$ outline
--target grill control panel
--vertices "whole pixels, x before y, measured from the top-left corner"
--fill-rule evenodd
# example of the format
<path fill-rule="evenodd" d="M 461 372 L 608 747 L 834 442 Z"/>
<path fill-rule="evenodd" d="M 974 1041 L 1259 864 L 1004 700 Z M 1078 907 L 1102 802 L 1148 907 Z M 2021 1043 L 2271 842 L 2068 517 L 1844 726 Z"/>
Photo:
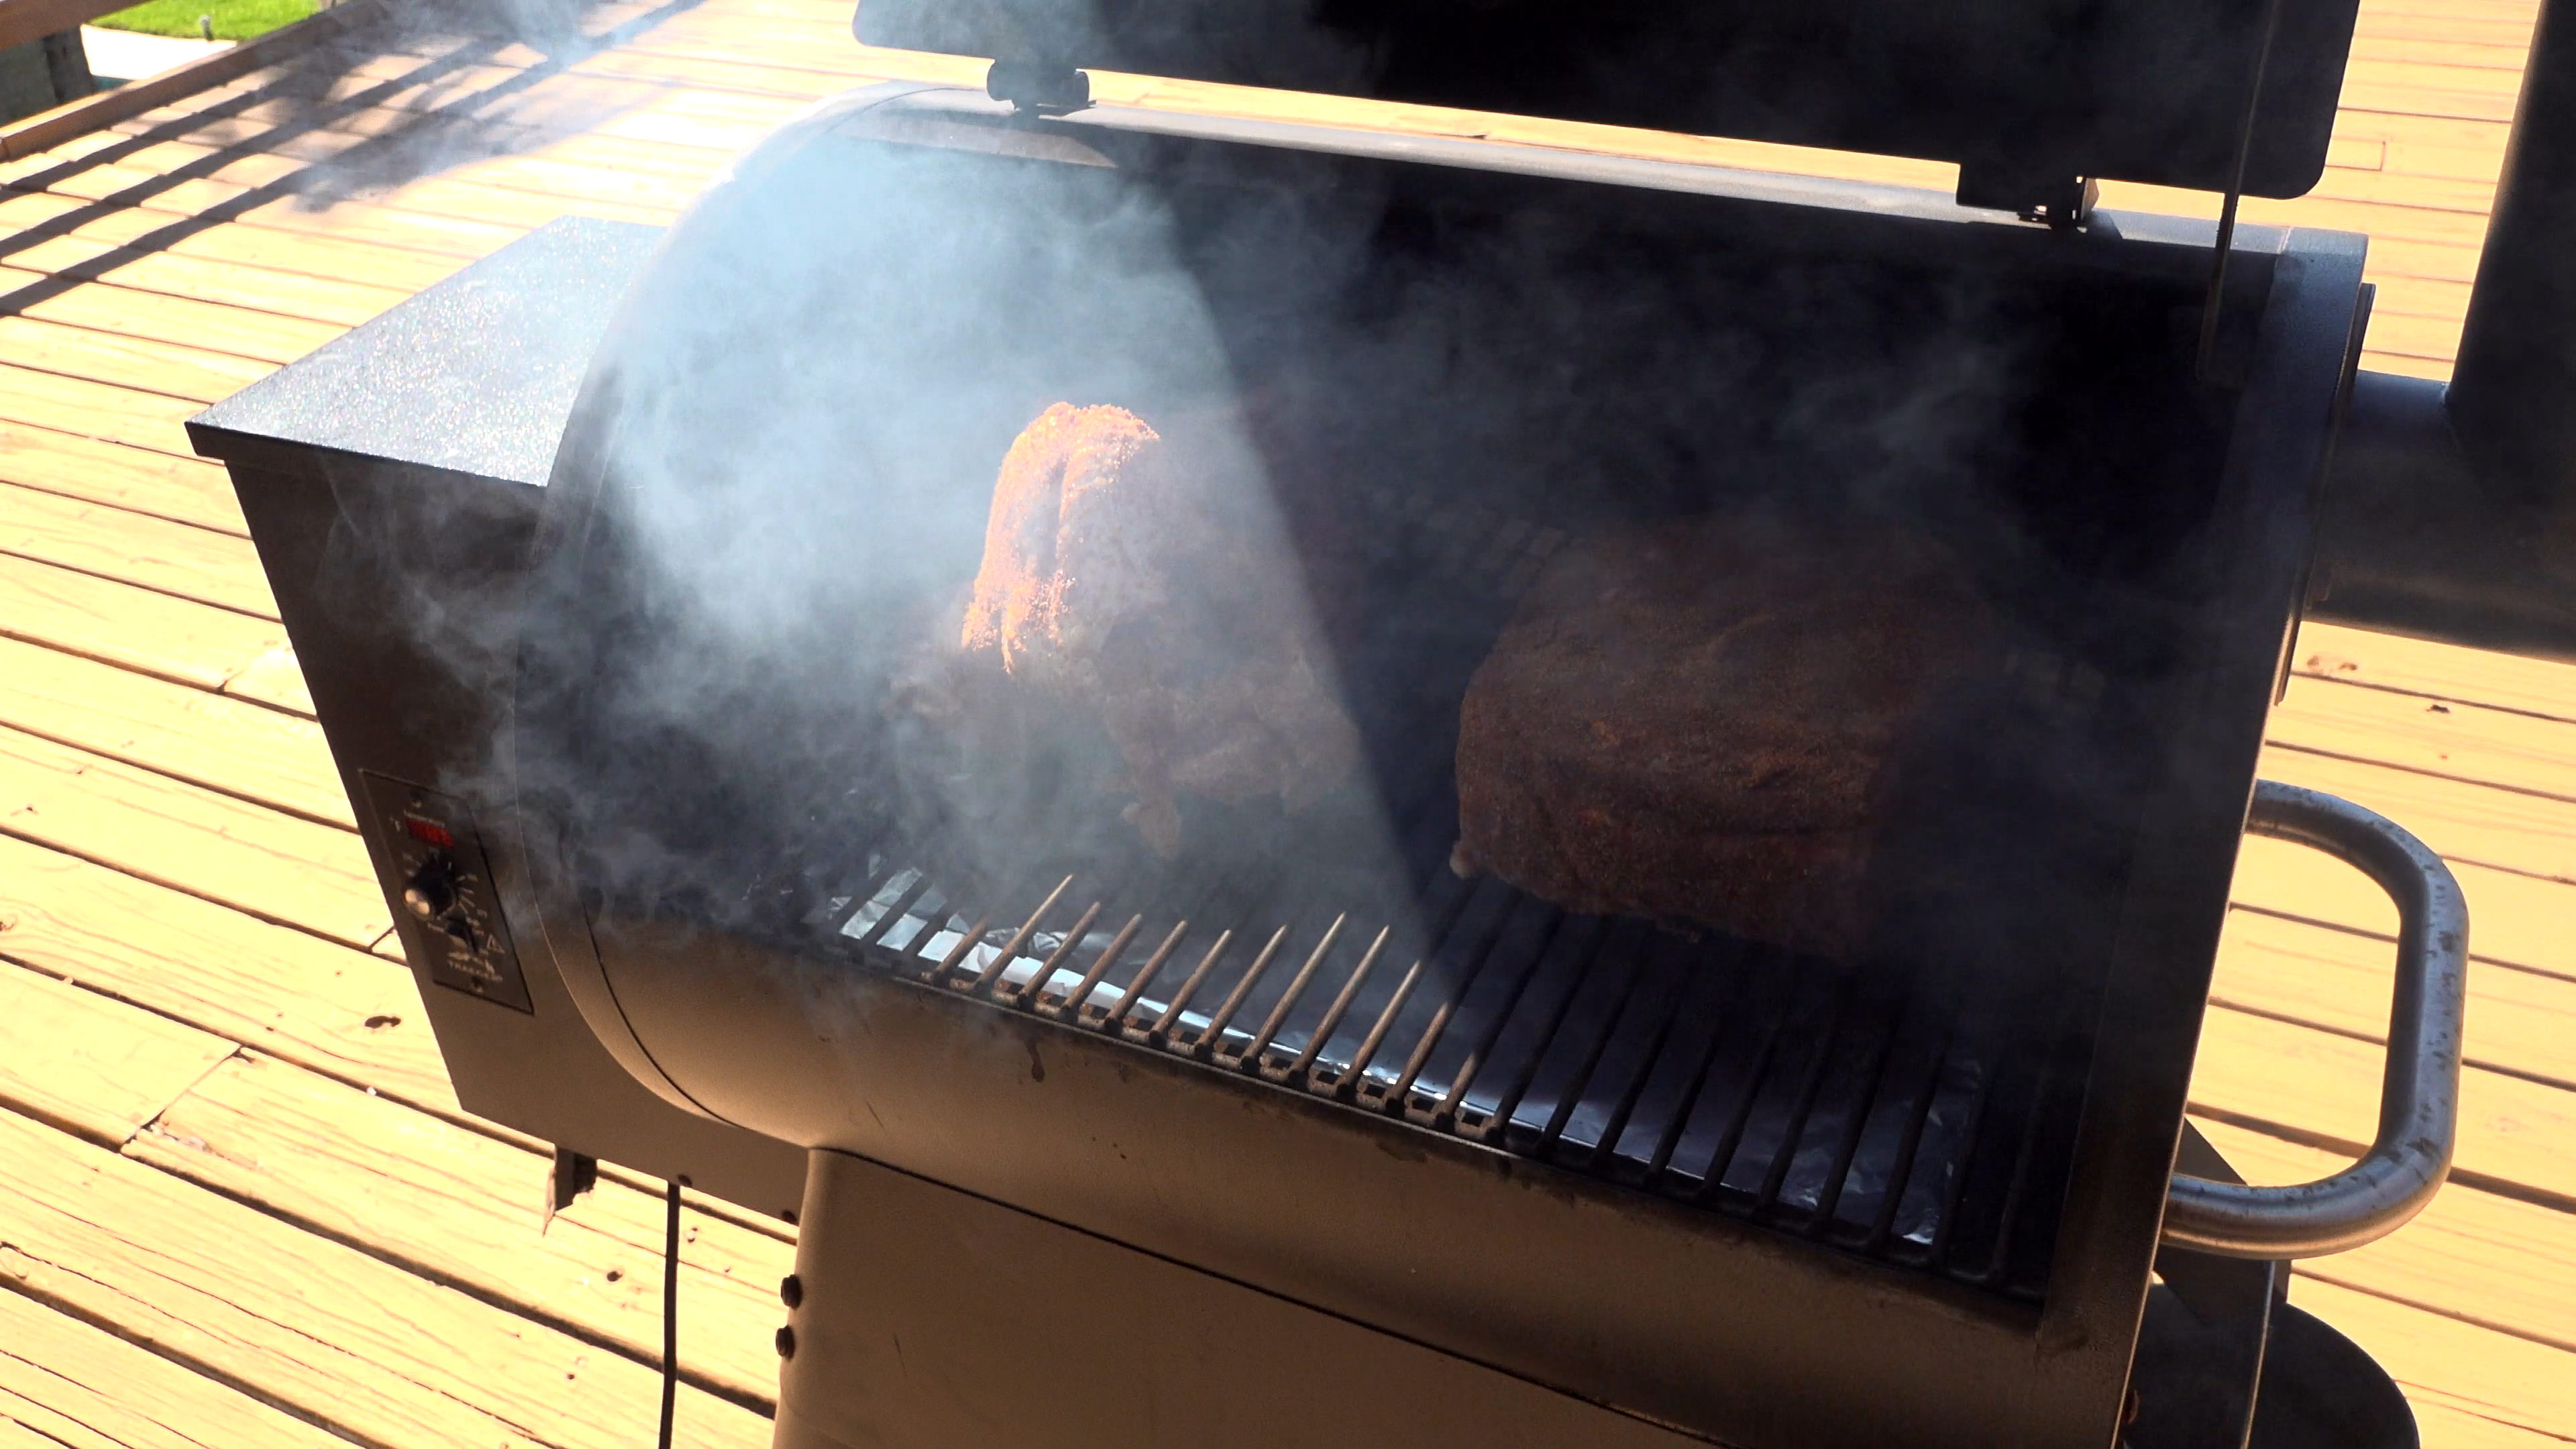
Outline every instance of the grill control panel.
<path fill-rule="evenodd" d="M 429 978 L 438 984 L 529 1013 L 532 1008 L 479 838 L 464 802 L 429 789 L 362 771 L 368 806 L 367 826 L 390 869 L 396 926 L 410 961 L 425 963 Z"/>

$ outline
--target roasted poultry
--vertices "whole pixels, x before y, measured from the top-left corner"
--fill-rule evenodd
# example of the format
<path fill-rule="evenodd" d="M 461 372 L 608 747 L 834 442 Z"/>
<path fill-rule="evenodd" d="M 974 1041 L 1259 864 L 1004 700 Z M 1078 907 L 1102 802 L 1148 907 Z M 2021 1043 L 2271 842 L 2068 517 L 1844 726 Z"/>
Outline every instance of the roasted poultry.
<path fill-rule="evenodd" d="M 994 492 L 981 563 L 959 637 L 966 656 L 997 659 L 1015 688 L 1096 713 L 1122 758 L 1134 797 L 1124 816 L 1159 854 L 1174 856 L 1181 845 L 1183 797 L 1232 802 L 1273 794 L 1295 812 L 1344 782 L 1359 759 L 1357 735 L 1335 694 L 1300 563 L 1240 429 L 1219 418 L 1171 439 L 1123 408 L 1056 403 L 1020 433 L 1004 460 Z"/>

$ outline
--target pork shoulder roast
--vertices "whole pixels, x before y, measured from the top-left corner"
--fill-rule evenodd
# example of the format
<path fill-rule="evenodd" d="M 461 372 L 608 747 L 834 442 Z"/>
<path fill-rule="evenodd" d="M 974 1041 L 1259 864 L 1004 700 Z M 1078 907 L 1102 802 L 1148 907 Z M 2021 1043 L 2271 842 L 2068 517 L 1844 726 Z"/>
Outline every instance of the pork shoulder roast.
<path fill-rule="evenodd" d="M 1938 546 L 1891 531 L 1822 538 L 1780 525 L 1701 519 L 1611 530 L 1574 543 L 1549 563 L 1471 680 L 1462 707 L 1456 765 L 1461 830 L 1452 864 L 1462 875 L 1488 871 L 1570 910 L 1690 923 L 1841 959 L 1859 952 L 1868 926 L 1864 889 L 1907 730 L 1938 692 L 1968 667 L 1988 627 L 1988 610 Z"/>

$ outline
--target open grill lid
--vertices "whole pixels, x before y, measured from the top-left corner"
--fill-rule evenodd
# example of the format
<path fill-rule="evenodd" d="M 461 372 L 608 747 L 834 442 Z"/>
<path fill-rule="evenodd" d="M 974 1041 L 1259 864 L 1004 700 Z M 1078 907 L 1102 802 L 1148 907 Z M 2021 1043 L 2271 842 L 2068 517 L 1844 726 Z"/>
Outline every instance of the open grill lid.
<path fill-rule="evenodd" d="M 869 44 L 1908 156 L 1961 163 L 1963 199 L 2007 206 L 2041 198 L 2082 176 L 2224 191 L 2232 184 L 2258 66 L 2261 92 L 2243 174 L 2247 194 L 2289 198 L 2312 188 L 2323 169 L 2358 0 L 1822 0 L 1790 5 L 1774 0 L 1614 0 L 1579 6 L 1556 0 L 861 0 L 853 28 Z"/>

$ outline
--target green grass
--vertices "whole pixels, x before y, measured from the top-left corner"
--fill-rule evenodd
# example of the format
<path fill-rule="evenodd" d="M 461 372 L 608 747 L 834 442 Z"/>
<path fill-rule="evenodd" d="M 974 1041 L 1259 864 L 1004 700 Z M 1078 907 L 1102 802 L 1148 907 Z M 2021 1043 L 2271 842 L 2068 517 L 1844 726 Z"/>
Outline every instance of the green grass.
<path fill-rule="evenodd" d="M 240 41 L 261 35 L 314 13 L 313 0 L 146 0 L 146 2 L 90 22 L 101 27 L 165 36 L 200 37 L 199 16 L 211 16 L 214 38 Z"/>

